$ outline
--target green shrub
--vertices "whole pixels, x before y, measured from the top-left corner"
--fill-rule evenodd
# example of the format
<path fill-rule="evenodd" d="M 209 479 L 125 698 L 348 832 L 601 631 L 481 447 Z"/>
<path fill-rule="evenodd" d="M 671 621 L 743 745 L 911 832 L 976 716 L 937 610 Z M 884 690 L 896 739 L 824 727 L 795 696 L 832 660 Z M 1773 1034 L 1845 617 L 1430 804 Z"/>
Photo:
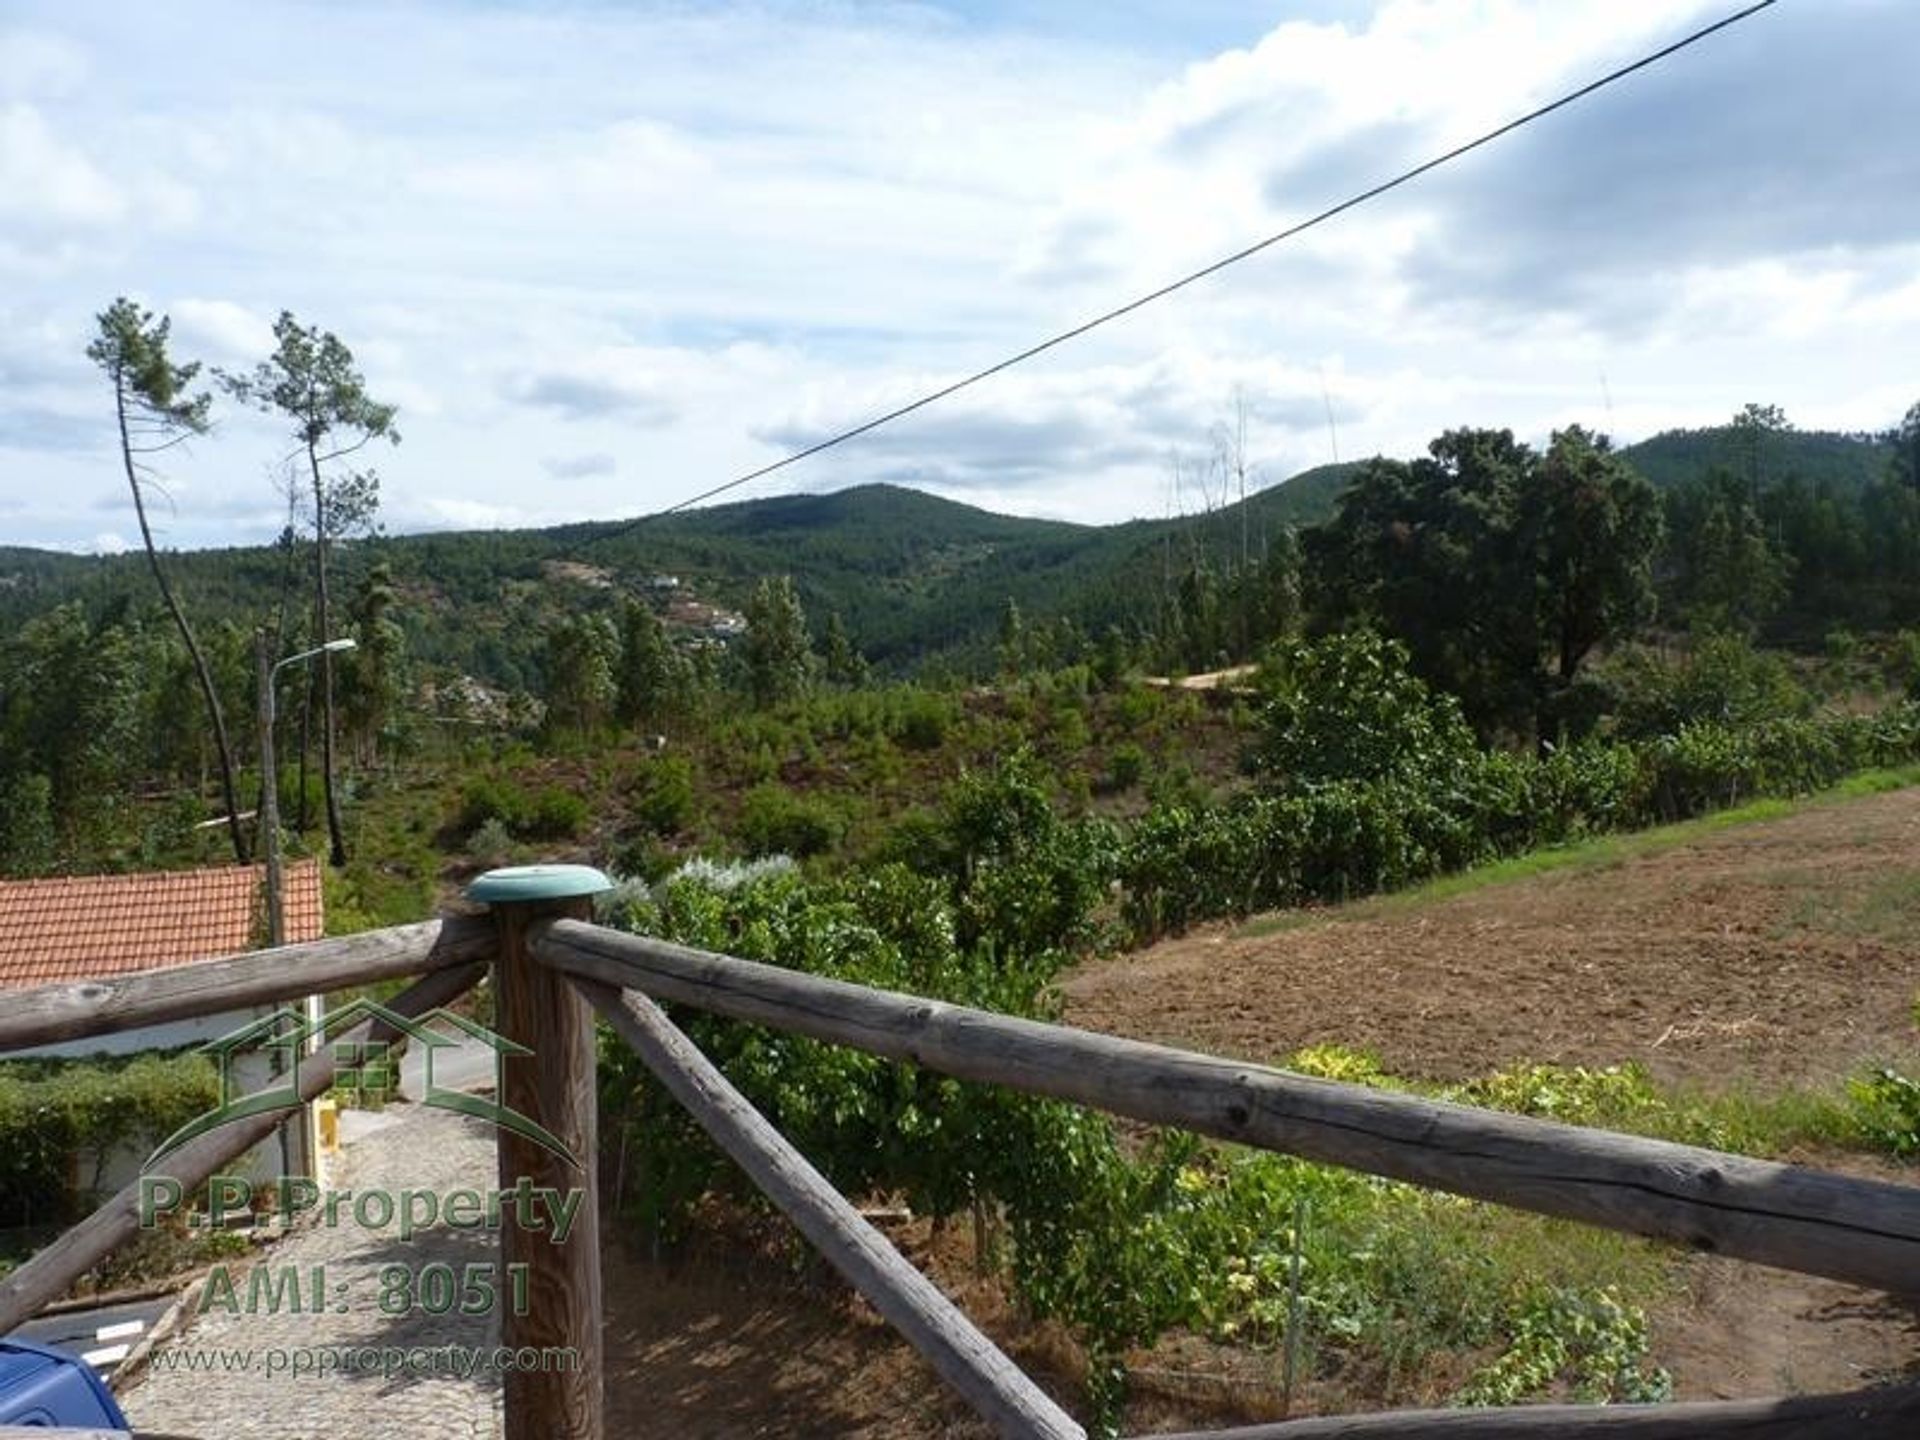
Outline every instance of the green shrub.
<path fill-rule="evenodd" d="M 792 791 L 776 783 L 762 783 L 746 793 L 733 834 L 750 856 L 785 854 L 800 860 L 830 850 L 838 843 L 845 829 L 843 818 L 833 805 L 822 799 Z"/>
<path fill-rule="evenodd" d="M 532 809 L 532 801 L 524 789 L 512 781 L 482 774 L 470 778 L 463 788 L 454 826 L 463 834 L 471 834 L 489 821 L 494 821 L 516 833 L 524 829 Z"/>
<path fill-rule="evenodd" d="M 508 863 L 512 857 L 515 846 L 514 836 L 498 818 L 488 818 L 473 831 L 466 844 L 467 853 L 475 860 L 487 866 L 499 866 Z M 329 904 L 328 911 L 331 920 L 334 908 Z"/>
<path fill-rule="evenodd" d="M 206 1056 L 191 1053 L 174 1057 L 151 1055 L 92 1060 L 30 1059 L 0 1063 L 0 1225 L 24 1225 L 66 1221 L 91 1208 L 94 1179 L 82 1173 L 77 1194 L 68 1189 L 75 1155 L 84 1149 L 100 1157 L 125 1144 L 153 1146 L 195 1117 L 213 1108 L 220 1100 L 216 1071 Z"/>
<path fill-rule="evenodd" d="M 914 687 L 902 692 L 898 705 L 898 713 L 890 729 L 899 744 L 908 749 L 919 751 L 935 751 L 944 744 L 956 721 L 957 714 L 953 701 L 947 696 Z"/>
<path fill-rule="evenodd" d="M 1116 746 L 1109 758 L 1108 766 L 1100 787 L 1104 792 L 1115 793 L 1127 791 L 1139 785 L 1146 771 L 1147 757 L 1141 746 L 1129 741 Z"/>
<path fill-rule="evenodd" d="M 1617 694 L 1616 732 L 1626 739 L 1644 739 L 1673 735 L 1689 725 L 1744 727 L 1768 721 L 1806 718 L 1813 710 L 1813 701 L 1780 655 L 1759 649 L 1739 634 L 1711 633 L 1701 637 L 1684 657 L 1672 663 L 1645 649 L 1626 652 L 1610 672 Z"/>
<path fill-rule="evenodd" d="M 581 796 L 559 786 L 549 786 L 541 790 L 533 799 L 521 831 L 525 838 L 533 840 L 557 840 L 575 838 L 586 828 L 590 817 L 589 805 Z"/>
<path fill-rule="evenodd" d="M 1368 631 L 1354 631 L 1283 646 L 1263 668 L 1260 684 L 1267 696 L 1261 715 L 1263 734 L 1250 755 L 1250 768 L 1273 784 L 1294 789 L 1330 782 L 1396 779 L 1414 782 L 1446 778 L 1450 770 L 1476 754 L 1474 739 L 1453 697 L 1432 690 L 1411 672 L 1406 646 Z"/>
<path fill-rule="evenodd" d="M 691 822 L 696 812 L 697 801 L 693 765 L 683 756 L 662 756 L 649 761 L 640 770 L 631 787 L 633 816 L 656 835 L 667 836 L 683 831 Z"/>
<path fill-rule="evenodd" d="M 1869 1076 L 1851 1083 L 1849 1089 L 1854 1124 L 1860 1137 L 1874 1147 L 1906 1158 L 1920 1152 L 1920 1084 L 1893 1069 L 1883 1067 Z"/>

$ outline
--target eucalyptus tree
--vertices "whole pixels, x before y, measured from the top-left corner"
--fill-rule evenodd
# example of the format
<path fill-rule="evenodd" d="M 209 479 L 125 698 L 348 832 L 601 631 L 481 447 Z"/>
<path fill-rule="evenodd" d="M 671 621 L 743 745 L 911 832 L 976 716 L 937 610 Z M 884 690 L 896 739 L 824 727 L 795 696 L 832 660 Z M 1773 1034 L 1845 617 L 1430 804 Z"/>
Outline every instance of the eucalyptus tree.
<path fill-rule="evenodd" d="M 659 617 L 646 602 L 628 597 L 621 612 L 619 658 L 615 712 L 620 723 L 628 727 L 653 726 L 662 728 L 685 708 L 692 679 L 691 669 L 674 648 Z"/>
<path fill-rule="evenodd" d="M 201 367 L 198 363 L 176 364 L 169 353 L 170 319 L 156 316 L 126 297 L 120 297 L 96 317 L 98 330 L 86 353 L 108 377 L 113 389 L 120 452 L 148 564 L 165 605 L 190 656 L 215 741 L 229 836 L 237 861 L 249 861 L 248 841 L 239 819 L 233 753 L 212 671 L 160 560 L 147 508 L 147 487 L 161 488 L 160 475 L 149 457 L 174 449 L 209 429 L 210 393 L 191 389 Z"/>
<path fill-rule="evenodd" d="M 222 385 L 241 402 L 290 421 L 297 442 L 296 457 L 304 458 L 312 503 L 315 645 L 325 647 L 332 638 L 328 574 L 328 543 L 339 535 L 370 526 L 378 505 L 378 479 L 373 472 L 340 468 L 337 463 L 377 440 L 398 443 L 395 406 L 374 401 L 348 347 L 331 332 L 300 324 L 291 312 L 282 311 L 274 326 L 276 350 L 249 375 L 220 374 Z M 332 864 L 344 865 L 347 857 L 335 785 L 334 760 L 336 721 L 333 655 L 323 648 L 317 660 L 322 702 L 322 774 Z"/>
<path fill-rule="evenodd" d="M 763 577 L 744 609 L 747 627 L 741 646 L 750 694 L 757 704 L 765 706 L 796 698 L 809 688 L 817 663 L 809 642 L 804 610 L 789 576 Z"/>

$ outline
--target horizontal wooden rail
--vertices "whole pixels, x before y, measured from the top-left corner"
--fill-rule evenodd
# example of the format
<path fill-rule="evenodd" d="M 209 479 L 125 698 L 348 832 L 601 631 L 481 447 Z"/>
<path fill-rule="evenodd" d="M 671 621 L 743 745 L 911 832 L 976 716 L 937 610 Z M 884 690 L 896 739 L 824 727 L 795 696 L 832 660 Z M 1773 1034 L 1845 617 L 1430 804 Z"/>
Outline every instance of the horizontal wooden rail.
<path fill-rule="evenodd" d="M 1845 1394 L 1737 1401 L 1605 1406 L 1545 1405 L 1492 1409 L 1420 1410 L 1320 1417 L 1218 1431 L 1156 1436 L 1152 1440 L 1462 1440 L 1485 1435 L 1500 1440 L 1685 1440 L 1904 1440 L 1920 1434 L 1920 1387 L 1907 1385 Z"/>
<path fill-rule="evenodd" d="M 561 919 L 535 932 L 534 955 L 570 973 L 720 1014 L 918 1064 L 954 1076 L 1073 1101 L 1113 1113 L 1541 1213 L 1671 1241 L 1755 1262 L 1899 1292 L 1920 1294 L 1920 1188 L 1850 1177 L 1313 1078 L 1244 1063 L 891 993 Z"/>
<path fill-rule="evenodd" d="M 1085 1440 L 1085 1431 L 1020 1370 L 917 1268 L 900 1255 L 738 1091 L 651 999 L 583 981 L 582 989 L 669 1091 L 821 1253 L 1001 1435 L 1020 1440 Z"/>
<path fill-rule="evenodd" d="M 136 1179 L 24 1264 L 0 1280 L 0 1335 L 31 1317 L 138 1231 L 140 1180 Z M 190 1193 L 225 1165 L 271 1135 L 289 1116 L 283 1111 L 251 1117 L 211 1131 L 186 1144 L 166 1159 L 163 1172 Z M 480 964 L 434 971 L 385 1004 L 402 1016 L 417 1016 L 459 997 L 486 972 Z M 335 1066 L 331 1045 L 300 1063 L 298 1091 L 303 1101 L 315 1100 L 332 1086 Z M 347 1040 L 392 1038 L 384 1024 L 367 1024 L 339 1038 Z"/>
<path fill-rule="evenodd" d="M 95 980 L 46 986 L 6 994 L 0 1002 L 0 1053 L 128 1030 L 201 1015 L 216 1014 L 416 973 L 490 959 L 496 942 L 493 924 L 485 917 L 454 917 Z"/>

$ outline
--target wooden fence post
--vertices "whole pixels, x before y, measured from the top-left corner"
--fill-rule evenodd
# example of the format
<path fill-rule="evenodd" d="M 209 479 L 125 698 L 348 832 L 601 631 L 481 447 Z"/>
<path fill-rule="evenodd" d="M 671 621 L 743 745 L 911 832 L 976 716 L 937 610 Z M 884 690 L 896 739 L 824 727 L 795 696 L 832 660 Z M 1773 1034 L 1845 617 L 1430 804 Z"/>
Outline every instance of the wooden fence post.
<path fill-rule="evenodd" d="M 503 1204 L 502 1253 L 498 1289 L 503 1347 L 516 1351 L 542 1351 L 560 1360 L 511 1367 L 503 1374 L 504 1440 L 602 1440 L 604 1425 L 601 1295 L 597 1214 L 596 1054 L 593 1010 L 569 977 L 535 962 L 528 949 L 529 927 L 553 917 L 590 918 L 592 895 L 611 887 L 601 872 L 580 866 L 538 865 L 492 871 L 474 880 L 466 895 L 491 905 L 499 941 L 494 971 L 495 1031 L 500 1038 L 531 1053 L 508 1052 L 498 1103 L 556 1140 L 564 1156 L 536 1136 L 505 1122 L 497 1131 L 499 1186 L 505 1192 L 579 1196 L 566 1242 L 555 1245 L 550 1232 L 551 1210 L 542 1203 Z"/>

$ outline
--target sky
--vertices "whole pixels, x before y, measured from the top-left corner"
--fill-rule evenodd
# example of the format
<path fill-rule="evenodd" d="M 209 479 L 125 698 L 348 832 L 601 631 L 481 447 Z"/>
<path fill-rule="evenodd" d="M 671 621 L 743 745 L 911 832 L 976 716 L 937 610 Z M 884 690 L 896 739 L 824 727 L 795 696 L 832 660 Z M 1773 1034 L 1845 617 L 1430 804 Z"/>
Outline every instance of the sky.
<path fill-rule="evenodd" d="M 377 398 L 399 406 L 400 445 L 369 450 L 391 533 L 639 516 L 726 481 L 1208 263 L 1736 8 L 1690 0 L 767 0 L 754 4 L 531 0 L 177 0 L 166 5 L 10 0 L 0 13 L 0 543 L 112 552 L 139 541 L 115 445 L 111 390 L 84 354 L 99 311 L 122 293 L 171 318 L 175 357 L 237 372 L 266 358 L 281 309 L 346 341 Z M 1803 428 L 1885 429 L 1920 396 L 1919 5 L 1910 0 L 1784 0 L 1738 27 L 1328 225 L 897 424 L 732 493 L 735 499 L 887 480 L 1002 511 L 1098 523 L 1191 510 L 1221 495 L 1214 460 L 1231 437 L 1255 486 L 1336 458 L 1412 453 L 1453 425 L 1505 425 L 1531 441 L 1576 422 L 1630 442 L 1669 427 L 1721 423 L 1747 402 L 1778 404 Z M 213 433 L 165 455 L 155 509 L 161 544 L 186 548 L 267 541 L 285 524 L 286 428 L 222 400 Z"/>

